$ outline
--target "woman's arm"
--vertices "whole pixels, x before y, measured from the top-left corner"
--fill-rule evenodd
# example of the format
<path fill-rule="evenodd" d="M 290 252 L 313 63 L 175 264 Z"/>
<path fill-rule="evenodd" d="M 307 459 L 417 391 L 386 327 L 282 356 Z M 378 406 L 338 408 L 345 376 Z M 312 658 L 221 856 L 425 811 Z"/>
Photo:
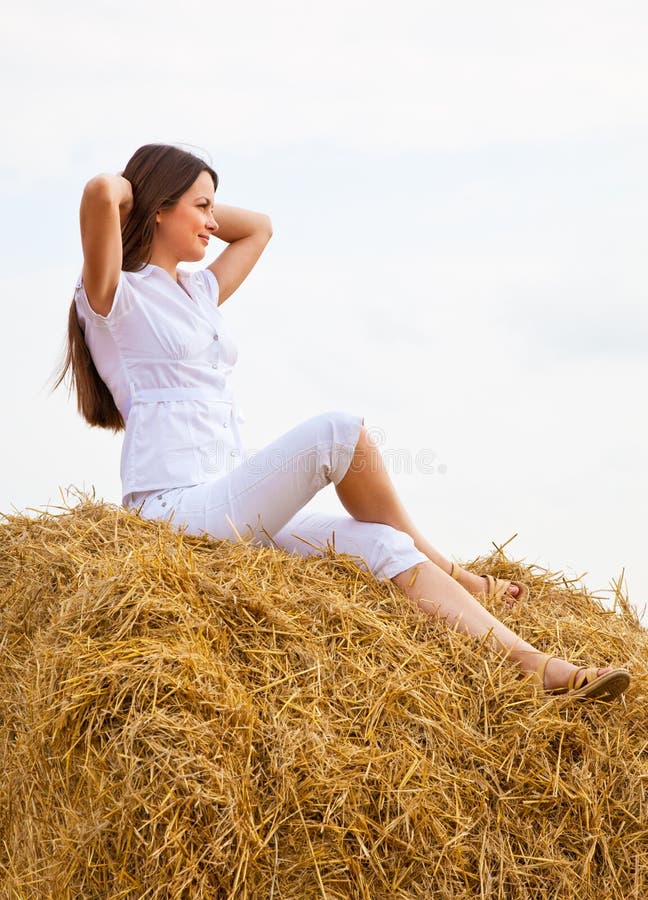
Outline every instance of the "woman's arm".
<path fill-rule="evenodd" d="M 131 184 L 120 175 L 101 174 L 94 177 L 86 184 L 82 197 L 80 209 L 81 236 L 84 260 L 83 271 L 83 282 L 90 306 L 98 315 L 107 316 L 111 309 L 122 266 L 122 247 L 121 228 L 132 208 L 133 198 Z"/>
<path fill-rule="evenodd" d="M 219 227 L 215 235 L 229 245 L 208 268 L 213 272 L 219 284 L 219 305 L 223 303 L 242 283 L 256 263 L 272 235 L 272 224 L 267 215 L 217 203 L 214 207 L 214 217 Z"/>

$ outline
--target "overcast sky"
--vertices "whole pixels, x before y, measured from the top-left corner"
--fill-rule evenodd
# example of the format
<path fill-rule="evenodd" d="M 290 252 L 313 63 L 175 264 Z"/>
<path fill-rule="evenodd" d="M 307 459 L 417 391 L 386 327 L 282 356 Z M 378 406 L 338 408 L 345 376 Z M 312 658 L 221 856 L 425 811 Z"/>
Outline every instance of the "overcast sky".
<path fill-rule="evenodd" d="M 2 371 L 6 402 L 0 512 L 61 502 L 59 491 L 73 484 L 118 504 L 120 437 L 85 426 L 64 390 L 49 394 L 47 380 L 61 352 L 72 289 L 81 267 L 78 209 L 83 184 L 98 171 L 119 172 L 138 145 L 155 141 L 192 144 L 209 154 L 221 180 L 217 200 L 270 213 L 275 236 L 248 282 L 222 307 L 240 348 L 234 385 L 247 418 L 243 434 L 249 449 L 261 446 L 309 416 L 335 407 L 363 414 L 389 462 L 393 477 L 420 528 L 446 555 L 467 561 L 518 534 L 508 547 L 512 556 L 578 577 L 602 596 L 624 568 L 631 601 L 641 609 L 648 601 L 646 569 L 648 321 L 645 251 L 648 202 L 648 15 L 642 2 L 346 2 L 212 3 L 193 8 L 170 2 L 21 3 L 3 14 L 0 79 L 5 138 L 2 148 Z M 341 508 L 331 487 L 312 502 L 323 510 Z"/>

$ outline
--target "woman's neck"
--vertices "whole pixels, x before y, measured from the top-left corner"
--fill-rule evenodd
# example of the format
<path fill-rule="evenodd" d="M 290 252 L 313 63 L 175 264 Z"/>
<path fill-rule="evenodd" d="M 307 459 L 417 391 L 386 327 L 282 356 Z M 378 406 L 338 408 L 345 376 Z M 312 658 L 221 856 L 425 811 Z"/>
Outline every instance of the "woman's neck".
<path fill-rule="evenodd" d="M 178 260 L 161 253 L 158 251 L 154 251 L 149 259 L 149 263 L 154 265 L 164 270 L 177 282 L 179 282 L 177 271 Z"/>

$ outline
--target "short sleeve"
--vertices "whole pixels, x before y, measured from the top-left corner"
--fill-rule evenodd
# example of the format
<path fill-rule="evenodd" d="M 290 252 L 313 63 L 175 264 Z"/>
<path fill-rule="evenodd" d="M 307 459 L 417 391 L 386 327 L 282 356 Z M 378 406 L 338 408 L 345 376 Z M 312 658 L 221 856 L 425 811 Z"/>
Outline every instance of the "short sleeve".
<path fill-rule="evenodd" d="M 192 278 L 196 281 L 201 284 L 210 302 L 217 307 L 219 302 L 219 286 L 215 275 L 210 269 L 206 268 L 192 273 Z"/>
<path fill-rule="evenodd" d="M 124 316 L 130 306 L 130 286 L 125 277 L 123 270 L 120 274 L 111 309 L 106 317 L 94 311 L 90 305 L 84 286 L 82 274 L 80 275 L 75 288 L 75 300 L 77 311 L 82 319 L 100 327 L 109 327 Z"/>

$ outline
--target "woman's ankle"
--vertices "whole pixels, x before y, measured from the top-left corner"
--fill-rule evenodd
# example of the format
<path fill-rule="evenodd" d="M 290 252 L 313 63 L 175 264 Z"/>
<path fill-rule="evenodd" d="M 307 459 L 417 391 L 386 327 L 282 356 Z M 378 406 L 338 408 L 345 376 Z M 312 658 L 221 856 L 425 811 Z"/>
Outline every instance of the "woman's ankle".
<path fill-rule="evenodd" d="M 452 562 L 449 574 L 463 586 L 467 590 L 473 595 L 481 593 L 486 591 L 487 585 L 484 576 L 481 576 L 464 569 L 455 562 Z"/>

